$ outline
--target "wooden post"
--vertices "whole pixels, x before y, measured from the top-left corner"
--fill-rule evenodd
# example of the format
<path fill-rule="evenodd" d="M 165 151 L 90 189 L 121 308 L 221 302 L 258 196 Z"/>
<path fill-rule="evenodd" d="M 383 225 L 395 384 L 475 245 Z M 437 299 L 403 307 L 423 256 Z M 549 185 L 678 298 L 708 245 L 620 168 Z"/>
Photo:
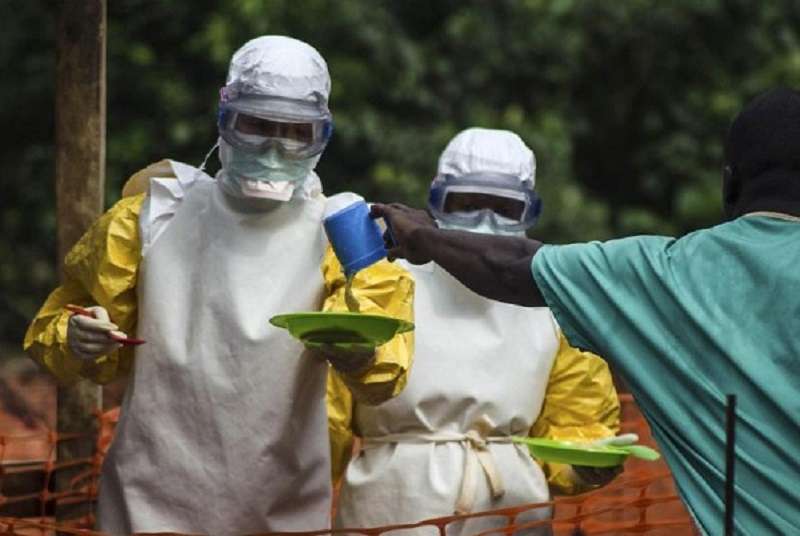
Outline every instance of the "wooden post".
<path fill-rule="evenodd" d="M 56 121 L 56 158 L 55 162 L 59 260 L 60 264 L 69 250 L 103 210 L 104 194 L 106 105 L 106 0 L 62 0 L 59 14 L 57 44 Z M 87 382 L 81 382 L 77 386 L 58 389 L 58 433 L 91 433 L 97 429 L 93 411 L 101 406 L 101 388 Z M 90 457 L 94 451 L 94 442 L 90 440 L 60 442 L 57 452 L 58 461 Z M 89 511 L 84 504 L 75 506 L 56 505 L 56 516 L 59 521 L 77 517 Z M 73 469 L 60 469 L 56 475 L 56 490 L 69 489 L 69 480 L 86 466 Z"/>

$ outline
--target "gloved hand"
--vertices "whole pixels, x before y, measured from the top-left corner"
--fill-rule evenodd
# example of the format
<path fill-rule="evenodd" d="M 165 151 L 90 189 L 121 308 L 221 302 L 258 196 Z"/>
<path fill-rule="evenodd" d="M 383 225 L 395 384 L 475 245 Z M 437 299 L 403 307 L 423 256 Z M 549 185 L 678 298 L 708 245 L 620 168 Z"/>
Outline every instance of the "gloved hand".
<path fill-rule="evenodd" d="M 375 348 L 369 345 L 363 345 L 351 344 L 344 346 L 333 344 L 323 344 L 311 350 L 316 353 L 322 358 L 328 360 L 337 371 L 348 374 L 358 374 L 366 371 L 373 364 L 375 357 Z"/>
<path fill-rule="evenodd" d="M 611 467 L 596 467 L 573 465 L 572 468 L 580 479 L 586 484 L 593 487 L 598 487 L 606 485 L 623 472 L 623 465 Z M 639 440 L 638 435 L 632 433 L 628 433 L 617 436 L 613 436 L 594 441 L 590 444 L 593 446 L 613 446 L 617 445 L 621 446 L 633 444 Z"/>
<path fill-rule="evenodd" d="M 602 487 L 610 482 L 625 470 L 622 465 L 610 467 L 597 467 L 573 465 L 572 468 L 582 482 L 591 487 Z"/>
<path fill-rule="evenodd" d="M 107 310 L 99 305 L 87 308 L 95 317 L 78 314 L 73 314 L 68 321 L 67 334 L 67 344 L 71 352 L 77 357 L 83 360 L 94 360 L 101 356 L 106 355 L 118 349 L 121 345 L 110 338 L 112 330 L 118 336 L 125 337 L 124 333 L 119 331 L 117 325 L 111 323 Z"/>
<path fill-rule="evenodd" d="M 589 444 L 593 446 L 623 446 L 635 444 L 639 439 L 638 435 L 634 433 L 627 433 L 616 436 L 612 436 L 596 440 Z"/>

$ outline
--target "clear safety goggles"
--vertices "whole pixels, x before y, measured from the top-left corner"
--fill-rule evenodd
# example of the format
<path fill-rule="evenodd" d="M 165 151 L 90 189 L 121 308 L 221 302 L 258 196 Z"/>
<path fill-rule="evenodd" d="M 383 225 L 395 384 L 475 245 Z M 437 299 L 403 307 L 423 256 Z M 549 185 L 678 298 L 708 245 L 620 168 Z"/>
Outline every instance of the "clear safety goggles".
<path fill-rule="evenodd" d="M 332 117 L 323 102 L 316 103 L 275 97 L 259 96 L 243 96 L 235 99 L 222 99 L 219 110 L 218 124 L 220 136 L 232 146 L 247 152 L 261 153 L 275 147 L 283 157 L 296 160 L 305 159 L 318 155 L 323 151 L 331 136 L 333 128 Z"/>
<path fill-rule="evenodd" d="M 438 176 L 431 185 L 429 197 L 429 209 L 436 219 L 463 227 L 476 227 L 488 219 L 497 228 L 509 231 L 525 230 L 535 224 L 541 212 L 541 200 L 534 190 L 531 181 L 521 181 L 515 175 L 495 173 L 473 173 L 457 177 L 450 175 Z"/>

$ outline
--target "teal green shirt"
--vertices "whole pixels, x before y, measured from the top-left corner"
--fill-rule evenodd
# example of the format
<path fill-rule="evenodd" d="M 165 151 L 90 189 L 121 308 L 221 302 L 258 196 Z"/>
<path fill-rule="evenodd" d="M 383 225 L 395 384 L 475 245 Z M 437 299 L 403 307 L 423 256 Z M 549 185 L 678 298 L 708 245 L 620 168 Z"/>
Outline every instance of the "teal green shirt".
<path fill-rule="evenodd" d="M 749 215 L 712 228 L 698 231 L 679 239 L 643 236 L 610 241 L 540 248 L 532 263 L 534 278 L 571 344 L 604 356 L 627 380 L 673 473 L 681 495 L 704 533 L 716 535 L 723 532 L 725 457 L 725 394 L 737 394 L 735 519 L 738 533 L 757 536 L 800 534 L 800 222 L 761 215 Z"/>

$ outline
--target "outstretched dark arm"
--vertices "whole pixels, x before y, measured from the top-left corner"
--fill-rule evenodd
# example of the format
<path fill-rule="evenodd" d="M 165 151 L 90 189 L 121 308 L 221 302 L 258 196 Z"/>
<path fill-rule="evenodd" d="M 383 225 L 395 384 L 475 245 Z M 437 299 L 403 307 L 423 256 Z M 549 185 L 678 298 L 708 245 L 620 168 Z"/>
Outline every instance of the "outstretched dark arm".
<path fill-rule="evenodd" d="M 427 213 L 397 204 L 387 205 L 375 204 L 372 209 L 374 217 L 384 217 L 391 228 L 396 244 L 388 250 L 390 258 L 404 258 L 414 264 L 423 264 L 430 261 L 434 261 L 475 292 L 485 297 L 504 302 L 527 306 L 547 306 L 533 278 L 531 271 L 532 257 L 543 244 L 537 241 L 523 238 L 444 230 L 438 229 Z"/>

